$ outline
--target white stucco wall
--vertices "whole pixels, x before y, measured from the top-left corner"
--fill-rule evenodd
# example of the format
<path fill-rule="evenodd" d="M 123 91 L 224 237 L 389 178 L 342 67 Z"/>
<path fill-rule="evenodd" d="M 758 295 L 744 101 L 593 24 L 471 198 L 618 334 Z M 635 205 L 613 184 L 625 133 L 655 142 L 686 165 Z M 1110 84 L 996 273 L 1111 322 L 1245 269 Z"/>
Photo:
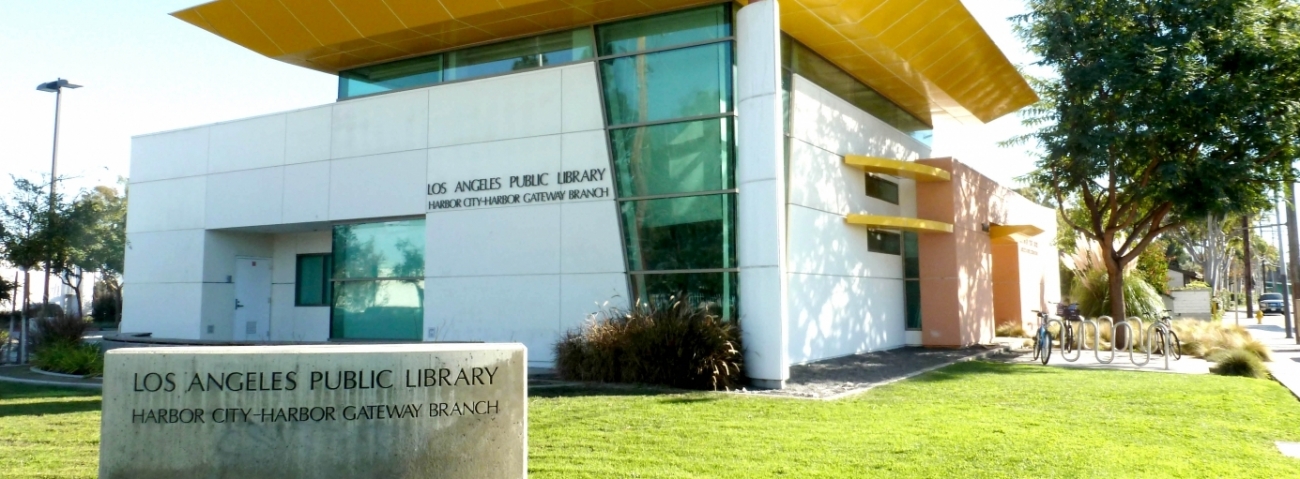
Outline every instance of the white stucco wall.
<path fill-rule="evenodd" d="M 789 169 L 788 240 L 788 292 L 789 358 L 795 364 L 827 358 L 902 346 L 906 343 L 902 256 L 868 252 L 867 228 L 845 224 L 845 216 L 850 213 L 866 213 L 893 216 L 916 217 L 915 181 L 893 178 L 900 186 L 900 205 L 895 205 L 866 196 L 865 175 L 861 170 L 843 165 L 843 156 L 850 154 L 909 160 L 928 157 L 928 147 L 803 78 L 796 75 L 792 87 L 792 121 Z"/>
<path fill-rule="evenodd" d="M 519 341 L 529 345 L 531 359 L 549 363 L 553 343 L 564 329 L 580 324 L 599 302 L 626 305 L 627 283 L 594 63 L 588 63 L 350 100 L 314 108 L 133 138 L 123 330 L 152 332 L 158 337 L 229 339 L 234 290 L 227 282 L 237 256 L 273 257 L 272 340 L 320 340 L 328 337 L 328 308 L 293 308 L 294 255 L 330 251 L 329 228 L 336 223 L 427 218 L 425 327 L 436 332 L 425 340 Z M 427 212 L 427 183 L 586 169 L 605 169 L 603 184 L 583 184 L 583 188 L 609 187 L 609 197 L 578 201 Z"/>

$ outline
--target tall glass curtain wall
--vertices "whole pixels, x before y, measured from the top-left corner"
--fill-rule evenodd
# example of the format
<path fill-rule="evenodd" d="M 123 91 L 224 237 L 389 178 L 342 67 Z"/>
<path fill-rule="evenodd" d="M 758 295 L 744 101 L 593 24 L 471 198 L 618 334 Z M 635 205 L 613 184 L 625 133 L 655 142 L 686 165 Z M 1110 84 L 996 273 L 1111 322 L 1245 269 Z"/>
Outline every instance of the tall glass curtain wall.
<path fill-rule="evenodd" d="M 421 340 L 424 310 L 425 219 L 379 223 L 338 225 L 333 228 L 331 338 L 354 340 Z"/>
<path fill-rule="evenodd" d="M 736 318 L 738 268 L 735 253 L 734 115 L 732 5 L 722 4 L 596 27 L 596 44 L 620 209 L 633 294 L 638 301 L 654 304 L 675 299 L 706 306 L 723 318 Z"/>

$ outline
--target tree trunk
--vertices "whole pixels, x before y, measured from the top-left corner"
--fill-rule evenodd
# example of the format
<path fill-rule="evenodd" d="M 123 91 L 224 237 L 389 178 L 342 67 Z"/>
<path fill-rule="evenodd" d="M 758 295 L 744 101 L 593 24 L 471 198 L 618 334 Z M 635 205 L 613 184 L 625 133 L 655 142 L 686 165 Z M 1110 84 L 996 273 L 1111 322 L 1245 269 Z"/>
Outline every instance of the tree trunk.
<path fill-rule="evenodd" d="M 1285 199 L 1288 235 L 1288 245 L 1290 260 L 1289 268 L 1293 303 L 1291 310 L 1293 316 L 1291 325 L 1300 329 L 1300 322 L 1296 322 L 1295 316 L 1300 316 L 1295 305 L 1295 301 L 1300 301 L 1300 235 L 1294 199 L 1295 198 L 1294 183 L 1290 181 L 1285 181 Z M 1294 334 L 1298 345 L 1300 343 L 1300 334 Z"/>
<path fill-rule="evenodd" d="M 1103 242 L 1102 247 L 1104 261 L 1107 267 L 1110 307 L 1110 313 L 1116 324 L 1123 322 L 1126 317 L 1126 307 L 1124 299 L 1124 278 L 1123 273 L 1124 265 L 1119 262 L 1113 250 L 1113 246 L 1107 245 Z M 1123 349 L 1127 349 L 1127 345 L 1129 341 L 1126 329 L 1118 329 L 1113 336 L 1114 344 Z"/>
<path fill-rule="evenodd" d="M 1243 228 L 1243 234 L 1244 262 L 1243 269 L 1244 287 L 1245 289 L 1244 298 L 1246 305 L 1247 320 L 1254 316 L 1254 307 L 1252 299 L 1254 282 L 1252 265 L 1251 238 L 1249 215 L 1245 215 L 1242 220 Z"/>

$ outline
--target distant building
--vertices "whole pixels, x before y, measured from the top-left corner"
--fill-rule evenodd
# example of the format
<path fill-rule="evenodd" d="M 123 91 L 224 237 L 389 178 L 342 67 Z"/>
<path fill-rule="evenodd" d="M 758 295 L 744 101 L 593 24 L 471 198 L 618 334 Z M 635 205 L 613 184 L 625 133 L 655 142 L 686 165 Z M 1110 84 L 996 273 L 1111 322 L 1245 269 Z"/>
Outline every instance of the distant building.
<path fill-rule="evenodd" d="M 934 120 L 988 122 L 1037 101 L 1034 93 L 958 0 L 856 0 L 841 2 L 725 2 L 693 0 L 571 2 L 558 0 L 402 2 L 271 2 L 255 10 L 219 0 L 179 12 L 175 16 L 271 58 L 340 76 L 337 104 L 137 137 L 133 139 L 123 329 L 176 338 L 240 340 L 470 340 L 523 342 L 535 366 L 551 365 L 554 342 L 600 308 L 680 295 L 743 324 L 749 374 L 761 385 L 780 386 L 792 364 L 907 345 L 958 347 L 992 340 L 995 321 L 1026 321 L 1059 296 L 1053 214 L 952 159 L 930 159 Z"/>

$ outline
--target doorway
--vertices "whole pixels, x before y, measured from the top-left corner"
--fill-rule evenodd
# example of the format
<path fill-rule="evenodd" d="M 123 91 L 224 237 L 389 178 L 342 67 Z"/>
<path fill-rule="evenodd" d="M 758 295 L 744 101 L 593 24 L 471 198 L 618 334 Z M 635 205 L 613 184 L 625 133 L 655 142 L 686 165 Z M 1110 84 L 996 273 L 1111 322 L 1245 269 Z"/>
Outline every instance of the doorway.
<path fill-rule="evenodd" d="M 271 260 L 266 258 L 247 258 L 241 257 L 236 259 L 234 280 L 235 300 L 233 339 L 237 341 L 268 341 L 270 337 L 271 291 L 272 285 Z"/>

